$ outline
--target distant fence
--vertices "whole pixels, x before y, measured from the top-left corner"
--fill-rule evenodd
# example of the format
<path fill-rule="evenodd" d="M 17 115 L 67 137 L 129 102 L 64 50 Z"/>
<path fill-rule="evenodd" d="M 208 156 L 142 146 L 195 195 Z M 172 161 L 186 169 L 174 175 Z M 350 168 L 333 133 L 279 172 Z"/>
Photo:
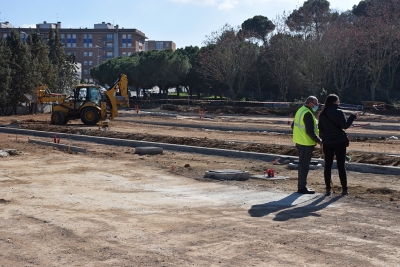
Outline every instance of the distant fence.
<path fill-rule="evenodd" d="M 365 111 L 366 110 L 370 109 L 381 110 L 383 109 L 384 111 L 386 108 L 386 104 L 385 102 L 373 101 L 365 101 L 363 102 L 364 106 Z"/>
<path fill-rule="evenodd" d="M 152 101 L 153 104 L 157 104 L 186 105 L 197 105 L 220 106 L 236 106 L 257 107 L 280 108 L 297 108 L 304 104 L 301 102 L 290 102 L 258 101 L 233 101 L 227 100 L 195 99 L 184 99 L 157 99 Z M 348 110 L 361 111 L 365 109 L 370 109 L 379 106 L 380 110 L 383 104 L 387 104 L 383 102 L 369 101 L 365 101 L 363 105 L 357 105 L 341 103 L 340 108 Z M 137 104 L 140 104 L 140 102 L 133 101 Z"/>
<path fill-rule="evenodd" d="M 261 107 L 282 108 L 288 108 L 292 106 L 302 105 L 302 103 L 285 102 L 261 101 L 234 101 L 223 99 L 184 99 L 182 98 L 178 99 L 173 98 L 169 99 L 155 99 L 147 100 L 142 102 L 149 104 L 161 104 L 184 105 L 197 105 L 220 106 L 236 106 L 257 107 Z M 137 104 L 141 104 L 141 101 L 134 100 L 130 100 L 130 102 Z"/>
<path fill-rule="evenodd" d="M 278 102 L 268 101 L 264 102 L 256 101 L 239 101 L 221 100 L 199 99 L 161 99 L 141 101 L 136 101 L 130 98 L 130 105 L 132 108 L 136 104 L 148 106 L 150 107 L 156 105 L 162 105 L 167 103 L 171 105 L 184 105 L 207 106 L 226 106 L 247 107 L 274 108 L 278 109 L 299 108 L 304 102 Z M 364 101 L 362 105 L 357 105 L 341 103 L 340 106 L 341 109 L 358 111 L 375 110 L 386 110 L 386 103 L 377 101 Z M 33 113 L 52 113 L 52 104 L 38 104 L 34 110 L 33 108 Z M 16 113 L 20 115 L 23 114 L 28 114 L 31 110 L 29 106 L 18 106 Z M 8 116 L 12 110 L 11 106 L 2 111 Z"/>
<path fill-rule="evenodd" d="M 340 103 L 340 106 L 338 106 L 342 109 L 349 110 L 362 111 L 364 109 L 364 105 L 354 105 L 350 104 Z"/>

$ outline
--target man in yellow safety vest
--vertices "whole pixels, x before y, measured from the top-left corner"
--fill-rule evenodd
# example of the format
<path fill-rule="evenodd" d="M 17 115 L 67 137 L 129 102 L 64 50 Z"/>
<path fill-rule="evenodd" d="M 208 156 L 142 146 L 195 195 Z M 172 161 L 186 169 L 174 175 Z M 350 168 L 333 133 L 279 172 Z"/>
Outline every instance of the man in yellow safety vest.
<path fill-rule="evenodd" d="M 307 177 L 309 170 L 309 165 L 311 161 L 312 155 L 314 148 L 317 144 L 322 145 L 322 141 L 319 136 L 318 123 L 316 118 L 314 114 L 318 109 L 318 99 L 314 96 L 309 96 L 302 107 L 298 109 L 295 116 L 292 124 L 293 132 L 293 142 L 295 143 L 299 153 L 298 174 L 298 193 L 305 194 L 314 194 L 316 191 L 307 188 Z"/>

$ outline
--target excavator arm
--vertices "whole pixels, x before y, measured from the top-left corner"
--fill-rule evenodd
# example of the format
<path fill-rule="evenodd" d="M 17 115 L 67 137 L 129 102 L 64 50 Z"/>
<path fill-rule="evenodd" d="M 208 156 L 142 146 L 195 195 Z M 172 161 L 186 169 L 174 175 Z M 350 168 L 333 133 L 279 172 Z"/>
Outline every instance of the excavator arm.
<path fill-rule="evenodd" d="M 33 102 L 37 102 L 38 104 L 45 103 L 57 102 L 60 104 L 64 103 L 66 98 L 66 95 L 61 94 L 51 93 L 47 86 L 48 85 L 41 85 L 36 89 L 34 94 L 25 94 L 28 100 L 32 101 Z"/>
<path fill-rule="evenodd" d="M 118 114 L 118 107 L 120 106 L 124 106 L 129 107 L 128 85 L 128 80 L 126 75 L 125 74 L 121 74 L 121 75 L 114 83 L 105 93 L 110 103 L 110 111 L 111 115 L 110 117 L 111 119 L 115 118 Z M 117 96 L 117 95 L 118 90 L 120 92 L 121 96 Z"/>

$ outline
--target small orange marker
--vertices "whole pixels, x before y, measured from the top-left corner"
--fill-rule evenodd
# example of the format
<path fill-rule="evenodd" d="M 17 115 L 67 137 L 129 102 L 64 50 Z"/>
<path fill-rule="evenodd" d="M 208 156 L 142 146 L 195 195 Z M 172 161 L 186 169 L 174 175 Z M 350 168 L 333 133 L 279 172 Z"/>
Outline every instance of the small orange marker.
<path fill-rule="evenodd" d="M 199 116 L 201 120 L 202 118 L 204 113 L 204 109 L 199 109 Z"/>
<path fill-rule="evenodd" d="M 174 165 L 171 165 L 171 171 L 174 172 Z"/>

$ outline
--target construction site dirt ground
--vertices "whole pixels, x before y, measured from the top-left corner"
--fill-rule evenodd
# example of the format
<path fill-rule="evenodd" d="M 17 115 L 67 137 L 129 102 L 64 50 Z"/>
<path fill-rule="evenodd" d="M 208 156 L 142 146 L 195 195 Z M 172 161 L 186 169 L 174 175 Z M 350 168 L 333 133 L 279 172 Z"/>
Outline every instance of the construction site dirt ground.
<path fill-rule="evenodd" d="M 61 139 L 60 143 L 87 148 L 87 154 L 59 150 L 53 147 L 28 143 L 29 138 L 52 142 L 52 136 L 48 139 L 0 133 L 0 149 L 16 149 L 21 154 L 0 158 L 0 266 L 338 266 L 399 266 L 400 242 L 400 176 L 353 172 L 348 171 L 349 196 L 340 196 L 341 189 L 336 169 L 332 171 L 336 193 L 331 197 L 324 197 L 323 169 L 311 170 L 308 177 L 308 186 L 318 192 L 314 195 L 297 195 L 297 171 L 288 169 L 286 165 L 277 165 L 259 160 L 167 151 L 160 155 L 136 155 L 132 147 L 109 146 Z M 290 135 L 274 133 L 272 129 L 288 129 L 287 118 L 279 116 L 209 114 L 201 119 L 195 114 L 177 113 L 173 116 L 152 116 L 128 111 L 110 122 L 110 128 L 105 131 L 96 126 L 88 127 L 76 120 L 63 126 L 50 125 L 50 114 L 43 114 L 0 117 L 0 124 L 44 131 L 62 132 L 183 144 L 291 155 L 296 153 Z M 385 138 L 359 138 L 352 140 L 349 149 L 352 161 L 383 165 L 398 166 L 399 140 Z M 205 171 L 227 169 L 244 170 L 253 175 L 262 175 L 267 168 L 274 168 L 276 175 L 290 178 L 281 180 L 251 179 L 244 181 L 217 180 L 204 178 Z M 400 125 L 396 116 L 362 116 L 358 123 Z M 219 125 L 243 127 L 244 131 L 222 131 L 191 127 L 197 124 Z M 398 132 L 392 130 L 366 129 L 350 128 L 347 132 L 386 134 L 398 136 Z M 248 132 L 253 127 L 265 127 L 265 132 Z M 162 126 L 161 122 L 175 123 L 175 126 Z M 316 148 L 315 157 L 320 157 L 320 151 Z"/>

